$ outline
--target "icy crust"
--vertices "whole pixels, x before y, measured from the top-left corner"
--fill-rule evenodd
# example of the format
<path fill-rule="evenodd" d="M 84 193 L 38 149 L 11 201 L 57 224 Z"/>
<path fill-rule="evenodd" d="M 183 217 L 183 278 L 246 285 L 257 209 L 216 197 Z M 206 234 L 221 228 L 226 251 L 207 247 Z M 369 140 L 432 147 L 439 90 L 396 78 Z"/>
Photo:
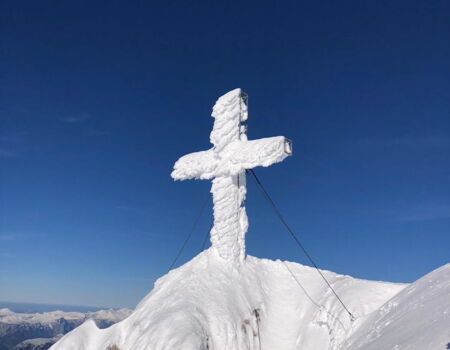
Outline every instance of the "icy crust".
<path fill-rule="evenodd" d="M 240 206 L 246 195 L 246 187 L 238 184 L 238 177 L 231 177 L 216 177 L 212 182 L 211 192 L 213 196 L 214 216 L 214 225 L 210 232 L 212 245 L 217 249 L 221 257 L 228 260 L 238 257 L 240 258 L 237 262 L 241 261 L 245 256 L 245 234 L 248 228 L 248 221 L 245 208 Z"/>
<path fill-rule="evenodd" d="M 231 264 L 224 264 L 214 249 L 209 249 L 178 269 L 172 271 L 157 281 L 152 292 L 144 298 L 130 317 L 102 331 L 89 321 L 65 336 L 50 349 L 55 350 L 104 350 L 113 343 L 123 350 L 178 350 L 209 350 L 259 349 L 256 311 L 260 315 L 259 328 L 262 348 L 287 350 L 294 349 L 312 350 L 323 349 L 336 350 L 353 330 L 348 316 L 320 278 L 314 269 L 297 264 L 266 260 L 250 257 L 238 268 Z M 323 271 L 349 308 L 359 317 L 372 312 L 405 287 L 404 285 L 366 281 Z M 293 272 L 294 278 L 284 264 Z M 304 289 L 300 288 L 299 281 Z"/>
<path fill-rule="evenodd" d="M 210 141 L 214 146 L 215 153 L 220 153 L 227 145 L 234 141 L 239 140 L 240 132 L 239 124 L 240 126 L 241 110 L 246 117 L 242 119 L 247 119 L 247 107 L 243 102 L 241 96 L 241 89 L 238 88 L 231 91 L 220 97 L 216 102 L 213 108 L 212 117 L 215 118 L 213 129 L 210 135 Z"/>
<path fill-rule="evenodd" d="M 197 179 L 211 179 L 216 176 L 216 170 L 220 161 L 215 155 L 212 149 L 208 150 L 191 153 L 183 156 L 177 160 L 174 166 L 174 169 L 171 174 L 171 177 L 176 180 Z"/>
<path fill-rule="evenodd" d="M 174 165 L 174 169 L 171 175 L 175 180 L 196 179 L 211 179 L 215 177 L 238 175 L 240 172 L 260 166 L 267 167 L 275 163 L 281 162 L 289 155 L 285 149 L 286 138 L 281 136 L 248 141 L 242 140 L 235 141 L 225 147 L 219 155 L 213 149 L 188 154 L 180 158 Z"/>
<path fill-rule="evenodd" d="M 377 350 L 384 349 L 407 350 L 420 350 L 431 349 L 442 350 L 450 348 L 450 264 L 447 264 L 421 278 L 400 292 L 367 318 L 361 326 L 349 340 L 344 348 L 348 350 Z"/>
<path fill-rule="evenodd" d="M 267 167 L 275 163 L 281 162 L 290 154 L 286 152 L 286 138 L 282 136 L 275 137 L 265 138 L 255 140 L 234 142 L 226 148 L 227 169 L 228 167 L 230 174 L 236 174 L 247 169 L 251 169 L 260 166 Z"/>
<path fill-rule="evenodd" d="M 243 261 L 245 254 L 245 236 L 248 226 L 248 221 L 245 209 L 243 205 L 246 193 L 245 182 L 245 170 L 260 166 L 268 166 L 276 162 L 280 162 L 290 154 L 290 147 L 286 148 L 286 139 L 282 137 L 275 137 L 248 141 L 245 132 L 245 125 L 240 124 L 248 118 L 248 111 L 240 89 L 235 89 L 220 97 L 214 105 L 212 115 L 215 119 L 213 129 L 210 135 L 210 139 L 214 147 L 206 151 L 191 153 L 180 158 L 175 164 L 171 175 L 175 180 L 194 179 L 213 179 L 211 191 L 214 205 L 214 225 L 211 231 L 211 239 L 212 245 L 223 259 L 239 264 Z"/>

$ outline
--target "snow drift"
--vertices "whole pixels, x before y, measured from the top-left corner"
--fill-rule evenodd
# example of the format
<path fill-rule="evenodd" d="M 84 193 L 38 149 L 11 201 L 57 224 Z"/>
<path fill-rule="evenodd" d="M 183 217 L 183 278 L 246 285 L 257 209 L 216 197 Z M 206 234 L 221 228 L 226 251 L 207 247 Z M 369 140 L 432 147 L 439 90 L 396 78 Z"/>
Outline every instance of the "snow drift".
<path fill-rule="evenodd" d="M 345 349 L 352 350 L 370 350 L 391 349 L 400 350 L 404 349 L 413 350 L 439 350 L 450 349 L 450 264 L 447 264 L 423 277 L 403 290 L 369 316 L 347 342 Z"/>
<path fill-rule="evenodd" d="M 121 350 L 160 349 L 218 349 L 259 349 L 259 338 L 263 349 L 341 350 L 378 349 L 446 349 L 440 345 L 450 341 L 448 332 L 449 298 L 450 287 L 449 283 L 450 263 L 411 285 L 361 280 L 327 271 L 322 271 L 357 319 L 354 323 L 314 269 L 300 264 L 247 257 L 246 262 L 239 267 L 225 264 L 215 251 L 210 249 L 202 253 L 186 264 L 157 280 L 154 290 L 142 301 L 128 318 L 106 329 L 99 329 L 93 321 L 88 321 L 62 338 L 51 350 L 104 350 L 115 343 Z M 432 337 L 440 347 L 422 347 L 414 343 L 423 333 L 422 342 L 430 342 Z"/>

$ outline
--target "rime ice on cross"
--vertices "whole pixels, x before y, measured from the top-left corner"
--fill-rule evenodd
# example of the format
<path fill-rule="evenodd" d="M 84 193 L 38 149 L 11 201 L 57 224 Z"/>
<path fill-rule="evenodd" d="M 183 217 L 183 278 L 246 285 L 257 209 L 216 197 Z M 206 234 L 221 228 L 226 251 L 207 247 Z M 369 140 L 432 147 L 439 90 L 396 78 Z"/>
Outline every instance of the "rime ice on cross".
<path fill-rule="evenodd" d="M 246 122 L 248 114 L 247 103 L 247 95 L 239 89 L 235 89 L 220 97 L 213 108 L 212 117 L 215 118 L 213 129 L 210 135 L 210 141 L 214 146 L 209 150 L 192 153 L 181 157 L 175 164 L 171 175 L 175 180 L 194 179 L 213 179 L 211 191 L 213 196 L 214 212 L 214 224 L 210 232 L 212 246 L 223 259 L 242 261 L 245 257 L 245 234 L 248 228 L 248 221 L 244 205 L 246 194 L 246 187 L 245 170 L 260 166 L 266 167 L 282 160 L 292 153 L 291 141 L 282 136 L 248 141 L 246 134 Z"/>

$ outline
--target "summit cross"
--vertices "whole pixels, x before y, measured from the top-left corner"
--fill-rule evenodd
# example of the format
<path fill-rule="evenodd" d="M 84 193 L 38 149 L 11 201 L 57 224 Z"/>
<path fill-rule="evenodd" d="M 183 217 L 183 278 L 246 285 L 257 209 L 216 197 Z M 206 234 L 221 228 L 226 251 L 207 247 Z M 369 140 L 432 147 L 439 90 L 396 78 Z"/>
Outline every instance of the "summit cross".
<path fill-rule="evenodd" d="M 210 232 L 212 247 L 216 250 L 220 257 L 226 260 L 242 262 L 245 258 L 245 237 L 248 227 L 248 220 L 244 206 L 246 194 L 246 181 L 245 170 L 260 166 L 267 167 L 283 160 L 292 153 L 292 144 L 290 140 L 282 136 L 251 140 L 247 140 L 248 96 L 240 89 L 235 89 L 220 97 L 213 106 L 212 117 L 215 119 L 213 129 L 210 135 L 210 141 L 214 146 L 209 150 L 191 153 L 180 158 L 175 164 L 171 175 L 175 180 L 196 179 L 212 179 L 211 191 L 213 198 L 214 224 Z"/>

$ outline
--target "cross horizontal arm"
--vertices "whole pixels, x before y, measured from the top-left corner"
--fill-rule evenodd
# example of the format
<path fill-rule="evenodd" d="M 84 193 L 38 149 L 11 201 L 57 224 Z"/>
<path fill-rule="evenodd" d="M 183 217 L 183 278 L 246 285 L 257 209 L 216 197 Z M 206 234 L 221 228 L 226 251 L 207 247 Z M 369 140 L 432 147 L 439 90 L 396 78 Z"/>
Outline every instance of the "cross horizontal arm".
<path fill-rule="evenodd" d="M 283 161 L 284 159 L 292 154 L 292 144 L 290 140 L 282 136 L 273 137 L 247 141 L 237 141 L 230 144 L 224 151 L 224 153 L 229 153 L 225 157 L 227 160 L 227 167 L 230 174 L 234 175 L 246 169 L 250 169 L 259 166 L 267 167 L 275 163 Z"/>
<path fill-rule="evenodd" d="M 260 166 L 266 167 L 283 160 L 288 156 L 292 154 L 292 145 L 290 140 L 282 136 L 248 141 L 244 140 L 235 141 L 226 146 L 220 153 L 216 153 L 214 148 L 206 151 L 202 151 L 188 154 L 182 157 L 175 163 L 173 171 L 171 175 L 175 180 L 196 179 L 210 179 L 215 177 L 236 175 L 245 170 Z"/>
<path fill-rule="evenodd" d="M 181 157 L 174 165 L 174 169 L 171 174 L 172 178 L 176 180 L 197 179 L 210 179 L 216 176 L 216 171 L 219 160 L 214 153 L 212 148 L 206 151 L 202 151 L 191 153 Z"/>

